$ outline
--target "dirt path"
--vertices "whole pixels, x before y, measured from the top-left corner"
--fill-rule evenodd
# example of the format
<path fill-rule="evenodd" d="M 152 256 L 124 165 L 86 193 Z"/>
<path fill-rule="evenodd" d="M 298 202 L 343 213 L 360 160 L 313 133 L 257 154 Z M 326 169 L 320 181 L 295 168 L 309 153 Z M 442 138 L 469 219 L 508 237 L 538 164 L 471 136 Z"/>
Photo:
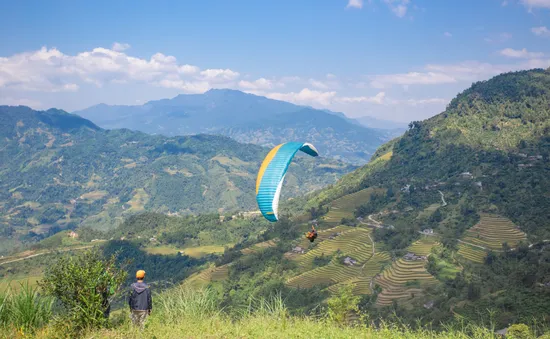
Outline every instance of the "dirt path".
<path fill-rule="evenodd" d="M 437 192 L 439 192 L 441 196 L 442 204 L 441 206 L 443 207 L 447 206 L 447 204 L 445 200 L 443 192 L 439 191 Z"/>
<path fill-rule="evenodd" d="M 52 250 L 33 254 L 23 257 L 6 261 L 2 262 L 0 262 L 0 265 L 2 265 L 20 261 L 31 258 L 39 256 L 56 252 L 65 252 L 75 250 L 80 250 L 90 248 L 95 246 L 93 245 L 88 245 L 86 246 L 78 247 L 59 250 Z"/>
<path fill-rule="evenodd" d="M 372 244 L 372 255 L 371 259 L 374 257 L 375 253 L 375 243 L 369 234 L 368 237 Z M 370 281 L 369 287 L 373 292 L 373 287 L 374 279 L 375 279 L 377 275 L 376 275 L 372 277 Z M 370 259 L 368 261 L 363 264 L 362 269 L 363 270 L 366 264 Z"/>
<path fill-rule="evenodd" d="M 486 251 L 488 251 L 491 249 L 488 249 L 485 247 L 478 245 L 463 241 L 459 239 L 457 239 L 458 242 L 469 245 L 475 247 L 482 249 Z"/>
<path fill-rule="evenodd" d="M 368 220 L 369 220 L 375 224 L 377 225 L 381 225 L 381 222 L 378 221 L 373 218 L 373 214 L 369 214 L 371 215 L 368 215 Z"/>

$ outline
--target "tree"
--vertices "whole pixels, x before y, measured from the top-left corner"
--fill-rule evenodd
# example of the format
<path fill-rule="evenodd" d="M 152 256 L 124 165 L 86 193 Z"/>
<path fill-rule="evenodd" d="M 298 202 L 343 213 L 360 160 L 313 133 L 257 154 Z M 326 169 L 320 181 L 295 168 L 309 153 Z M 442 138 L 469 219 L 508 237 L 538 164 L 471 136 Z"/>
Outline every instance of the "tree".
<path fill-rule="evenodd" d="M 328 308 L 328 315 L 329 319 L 341 325 L 345 325 L 347 316 L 352 312 L 358 312 L 359 310 L 358 305 L 361 298 L 353 295 L 353 285 L 347 285 L 340 288 L 337 294 L 327 300 Z"/>
<path fill-rule="evenodd" d="M 105 327 L 109 324 L 110 302 L 126 278 L 127 273 L 116 264 L 115 255 L 108 258 L 103 257 L 98 249 L 91 249 L 79 255 L 65 255 L 52 265 L 46 269 L 44 278 L 39 284 L 46 293 L 58 299 L 66 311 L 62 319 L 73 330 L 77 332 L 89 328 L 98 328 Z"/>

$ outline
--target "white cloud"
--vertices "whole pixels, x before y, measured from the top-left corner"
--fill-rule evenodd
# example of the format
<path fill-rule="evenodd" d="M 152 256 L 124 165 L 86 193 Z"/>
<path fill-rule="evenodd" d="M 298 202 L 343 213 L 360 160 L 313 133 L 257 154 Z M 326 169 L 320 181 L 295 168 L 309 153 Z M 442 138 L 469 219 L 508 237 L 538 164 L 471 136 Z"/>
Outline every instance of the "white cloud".
<path fill-rule="evenodd" d="M 407 6 L 410 4 L 410 0 L 384 0 L 384 1 L 390 8 L 394 14 L 398 17 L 402 18 L 406 15 L 408 8 Z"/>
<path fill-rule="evenodd" d="M 129 49 L 132 46 L 128 45 L 130 44 L 124 43 L 115 42 L 112 46 L 112 50 L 119 52 Z"/>
<path fill-rule="evenodd" d="M 196 66 L 188 65 L 187 64 L 178 67 L 178 72 L 184 74 L 195 74 L 199 72 L 200 70 L 200 68 Z"/>
<path fill-rule="evenodd" d="M 303 104 L 317 106 L 329 106 L 332 102 L 336 95 L 336 92 L 332 91 L 330 92 L 324 92 L 312 90 L 308 88 L 303 88 L 300 92 L 280 93 L 267 93 L 265 96 L 272 99 L 286 101 L 298 104 Z"/>
<path fill-rule="evenodd" d="M 211 86 L 208 82 L 204 81 L 194 81 L 174 80 L 164 79 L 152 84 L 158 87 L 178 89 L 190 94 L 198 94 L 203 93 L 209 90 Z"/>
<path fill-rule="evenodd" d="M 429 72 L 422 73 L 420 72 L 409 72 L 411 73 L 400 74 L 380 75 L 374 76 L 371 82 L 371 86 L 375 88 L 383 88 L 390 87 L 393 85 L 429 85 L 453 83 L 457 81 L 453 77 L 443 73 Z"/>
<path fill-rule="evenodd" d="M 252 82 L 248 81 L 241 80 L 239 83 L 239 87 L 246 89 L 253 90 L 262 90 L 271 89 L 273 86 L 273 82 L 269 80 L 264 78 L 260 78 Z"/>
<path fill-rule="evenodd" d="M 112 50 L 100 47 L 73 55 L 65 54 L 55 48 L 49 48 L 43 47 L 39 50 L 17 54 L 7 57 L 0 58 L 0 88 L 19 90 L 49 92 L 78 91 L 82 84 L 90 84 L 100 87 L 108 83 L 124 84 L 129 83 L 142 83 L 169 88 L 177 88 L 190 93 L 195 93 L 219 86 L 233 86 L 241 74 L 229 69 L 207 69 L 201 71 L 199 67 L 192 65 L 178 63 L 177 59 L 173 56 L 156 53 L 149 60 L 130 56 L 121 51 L 121 46 L 114 45 Z"/>
<path fill-rule="evenodd" d="M 530 59 L 539 58 L 544 56 L 544 54 L 539 52 L 528 52 L 527 49 L 523 48 L 522 50 L 516 50 L 511 48 L 507 48 L 500 51 L 500 54 L 507 57 L 514 58 L 521 58 Z"/>
<path fill-rule="evenodd" d="M 363 6 L 363 0 L 349 0 L 347 5 L 346 8 L 356 8 L 361 9 Z"/>
<path fill-rule="evenodd" d="M 337 77 L 337 76 L 331 73 L 327 73 L 326 76 L 327 79 L 336 79 Z"/>
<path fill-rule="evenodd" d="M 444 35 L 446 37 L 452 37 L 452 34 L 449 32 L 445 32 Z"/>
<path fill-rule="evenodd" d="M 385 92 L 379 92 L 378 94 L 372 97 L 361 96 L 357 97 L 346 97 L 338 98 L 337 101 L 343 103 L 368 103 L 379 104 L 383 104 L 386 96 Z"/>
<path fill-rule="evenodd" d="M 216 82 L 222 82 L 231 81 L 236 79 L 241 75 L 237 72 L 233 71 L 229 69 L 209 69 L 205 70 L 200 72 L 200 73 L 204 80 Z"/>
<path fill-rule="evenodd" d="M 546 37 L 550 37 L 550 31 L 546 26 L 542 26 L 540 27 L 534 27 L 531 29 L 532 33 L 538 36 Z"/>
<path fill-rule="evenodd" d="M 42 104 L 40 101 L 29 99 L 22 98 L 4 97 L 0 97 L 0 105 L 17 106 L 26 106 L 30 107 L 34 109 L 38 109 L 42 108 Z"/>
<path fill-rule="evenodd" d="M 285 76 L 280 79 L 281 84 L 282 83 L 285 84 L 289 84 L 296 83 L 301 81 L 301 78 L 297 76 Z"/>
<path fill-rule="evenodd" d="M 438 98 L 429 98 L 427 99 L 409 99 L 405 101 L 406 104 L 410 106 L 430 105 L 435 104 L 446 104 L 450 101 L 448 99 Z"/>
<path fill-rule="evenodd" d="M 323 82 L 322 81 L 318 81 L 314 79 L 310 79 L 309 82 L 309 84 L 313 87 L 318 89 L 322 89 L 325 90 L 329 88 L 329 86 Z"/>
<path fill-rule="evenodd" d="M 545 8 L 550 9 L 550 0 L 521 0 L 520 2 L 530 10 L 534 8 Z"/>

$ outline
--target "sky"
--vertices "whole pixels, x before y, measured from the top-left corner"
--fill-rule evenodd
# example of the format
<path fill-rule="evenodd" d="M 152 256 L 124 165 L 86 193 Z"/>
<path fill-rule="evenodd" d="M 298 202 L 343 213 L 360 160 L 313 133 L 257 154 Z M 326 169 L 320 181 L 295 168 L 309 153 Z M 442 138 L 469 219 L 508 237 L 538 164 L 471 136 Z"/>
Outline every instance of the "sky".
<path fill-rule="evenodd" d="M 150 100 L 174 97 L 179 94 L 198 94 L 213 88 L 231 88 L 275 99 L 341 112 L 353 118 L 365 116 L 402 122 L 425 119 L 443 111 L 450 100 L 474 82 L 488 79 L 500 73 L 525 69 L 550 67 L 550 0 L 259 0 L 119 1 L 18 1 L 0 0 L 2 19 L 0 34 L 0 105 L 26 105 L 36 109 L 60 108 L 70 112 L 101 103 L 123 105 L 140 105 Z"/>

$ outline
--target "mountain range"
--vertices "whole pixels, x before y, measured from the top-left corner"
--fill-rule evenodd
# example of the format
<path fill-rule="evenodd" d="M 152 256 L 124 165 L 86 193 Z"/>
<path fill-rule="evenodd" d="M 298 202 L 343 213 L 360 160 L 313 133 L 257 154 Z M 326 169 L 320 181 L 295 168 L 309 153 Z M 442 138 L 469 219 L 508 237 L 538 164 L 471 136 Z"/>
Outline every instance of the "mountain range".
<path fill-rule="evenodd" d="M 126 128 L 153 134 L 159 134 L 170 136 L 204 133 L 229 136 L 240 142 L 248 142 L 270 147 L 285 141 L 306 140 L 315 144 L 322 155 L 355 164 L 365 164 L 376 148 L 386 141 L 402 133 L 404 129 L 399 127 L 388 130 L 365 127 L 355 120 L 347 118 L 344 114 L 315 109 L 232 90 L 211 89 L 203 94 L 179 95 L 174 98 L 153 101 L 137 106 L 113 106 L 102 104 L 72 113 L 88 119 L 106 129 Z"/>
<path fill-rule="evenodd" d="M 15 244 L 17 239 L 30 240 L 38 234 L 52 234 L 62 229 L 88 225 L 100 229 L 114 228 L 123 217 L 145 210 L 166 213 L 187 213 L 240 211 L 254 209 L 256 205 L 254 191 L 256 174 L 261 162 L 269 150 L 257 145 L 243 144 L 223 136 L 204 135 L 169 137 L 158 135 L 154 136 L 126 129 L 104 130 L 88 120 L 60 110 L 35 111 L 27 107 L 0 106 L 0 226 L 3 243 Z M 291 166 L 283 194 L 288 197 L 321 188 L 355 167 L 325 158 L 314 158 L 298 155 Z"/>

